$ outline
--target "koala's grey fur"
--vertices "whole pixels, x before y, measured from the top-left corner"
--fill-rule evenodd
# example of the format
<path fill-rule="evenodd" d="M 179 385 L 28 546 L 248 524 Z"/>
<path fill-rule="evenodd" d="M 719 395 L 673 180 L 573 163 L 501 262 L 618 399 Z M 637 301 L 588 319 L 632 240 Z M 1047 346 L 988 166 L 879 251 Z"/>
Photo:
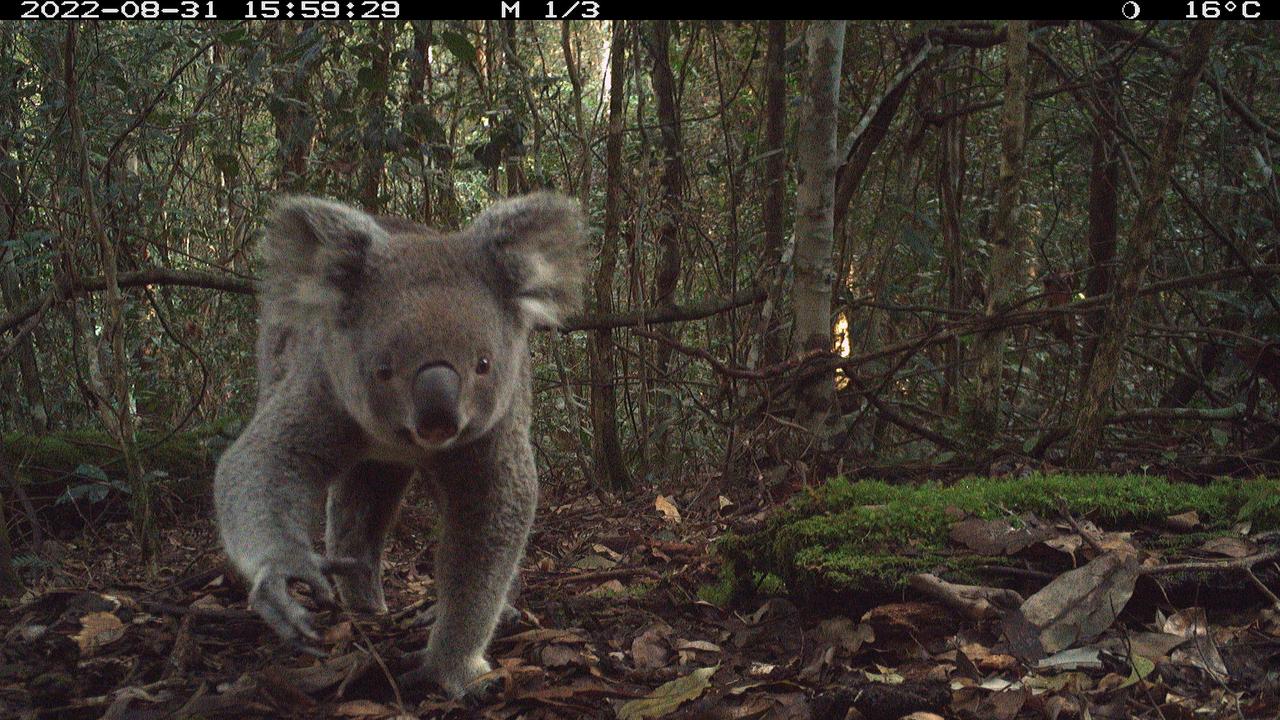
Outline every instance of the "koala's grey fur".
<path fill-rule="evenodd" d="M 484 657 L 517 570 L 535 512 L 538 485 L 530 441 L 530 331 L 555 325 L 579 306 L 584 247 L 583 219 L 574 201 L 555 194 L 538 193 L 496 203 L 461 232 L 443 235 L 411 222 L 376 218 L 336 202 L 304 197 L 285 199 L 278 207 L 263 240 L 264 278 L 260 288 L 261 323 L 257 348 L 260 393 L 252 422 L 219 461 L 215 479 L 215 502 L 222 541 L 233 565 L 251 583 L 251 605 L 284 639 L 316 638 L 307 610 L 287 591 L 291 579 L 307 583 L 322 603 L 334 599 L 326 575 L 333 574 L 342 601 L 359 610 L 386 611 L 380 576 L 383 544 L 413 472 L 421 472 L 443 517 L 434 569 L 438 596 L 433 629 L 410 679 L 434 682 L 454 697 L 491 667 Z M 449 406 L 456 411 L 455 435 L 444 440 L 420 433 L 423 401 L 422 374 L 438 365 L 457 371 Z M 323 504 L 327 521 L 323 557 L 311 548 Z"/>

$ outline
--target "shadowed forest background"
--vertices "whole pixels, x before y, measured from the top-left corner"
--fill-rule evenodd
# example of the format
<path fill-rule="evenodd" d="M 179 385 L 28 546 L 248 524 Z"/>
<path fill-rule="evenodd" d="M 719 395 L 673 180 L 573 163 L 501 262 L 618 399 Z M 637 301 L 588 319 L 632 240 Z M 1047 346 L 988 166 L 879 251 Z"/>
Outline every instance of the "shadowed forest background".
<path fill-rule="evenodd" d="M 0 425 L 4 428 L 0 584 L 10 594 L 52 572 L 41 544 L 111 527 L 147 565 L 165 564 L 162 532 L 206 510 L 211 465 L 253 412 L 256 244 L 263 220 L 282 193 L 312 194 L 454 230 L 497 198 L 547 187 L 579 198 L 592 226 L 586 311 L 535 341 L 534 441 L 547 494 L 626 498 L 676 492 L 682 510 L 719 511 L 749 495 L 766 507 L 835 475 L 898 482 L 1067 470 L 1162 475 L 1181 482 L 1276 475 L 1280 465 L 1280 178 L 1280 33 L 1274 23 L 1203 24 L 850 22 L 597 22 L 419 21 L 378 23 L 0 23 Z"/>

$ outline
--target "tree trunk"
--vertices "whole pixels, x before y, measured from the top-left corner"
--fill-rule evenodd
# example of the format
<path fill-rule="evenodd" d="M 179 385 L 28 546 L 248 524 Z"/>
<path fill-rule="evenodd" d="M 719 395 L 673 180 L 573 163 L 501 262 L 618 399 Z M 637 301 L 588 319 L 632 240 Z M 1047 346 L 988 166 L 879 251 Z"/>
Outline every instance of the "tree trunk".
<path fill-rule="evenodd" d="M 794 326 L 792 349 L 796 355 L 811 350 L 829 350 L 833 346 L 831 300 L 835 274 L 832 267 L 835 176 L 840 161 L 837 148 L 837 112 L 845 28 L 845 21 L 812 21 L 806 31 L 808 59 L 804 101 L 801 111 L 797 136 L 797 170 L 798 184 L 794 227 L 795 243 L 793 300 Z M 827 371 L 799 378 L 796 390 L 796 422 L 814 436 L 821 436 L 834 404 L 834 374 Z"/>
<path fill-rule="evenodd" d="M 0 137 L 0 238 L 5 244 L 0 250 L 0 294 L 7 309 L 16 310 L 25 300 L 21 291 L 16 263 L 17 236 L 24 200 L 16 158 L 11 156 L 13 138 L 19 137 L 20 123 L 17 83 L 21 65 L 10 65 L 11 71 L 2 78 L 4 103 L 0 103 L 0 121 L 4 130 Z M 19 339 L 13 350 L 17 363 L 30 426 L 33 432 L 43 432 L 49 428 L 49 416 L 32 333 L 28 333 Z M 0 48 L 6 56 L 12 57 L 10 27 L 5 30 L 4 46 Z"/>
<path fill-rule="evenodd" d="M 24 588 L 22 580 L 13 563 L 13 549 L 4 508 L 3 496 L 0 496 L 0 597 L 15 597 L 21 594 Z M 0 451 L 0 487 L 6 486 L 16 488 L 18 480 L 12 475 L 11 467 L 6 456 Z"/>
<path fill-rule="evenodd" d="M 1200 21 L 1192 26 L 1177 72 L 1173 78 L 1164 124 L 1161 129 L 1141 186 L 1143 190 L 1118 267 L 1119 273 L 1106 308 L 1092 363 L 1089 369 L 1076 410 L 1067 455 L 1067 465 L 1082 469 L 1093 464 L 1100 437 L 1103 420 L 1103 403 L 1114 382 L 1124 341 L 1127 337 L 1136 298 L 1150 263 L 1162 205 L 1196 88 L 1210 51 L 1214 29 L 1211 23 Z"/>
<path fill-rule="evenodd" d="M 98 383 L 98 409 L 104 423 L 120 445 L 131 490 L 131 519 L 133 532 L 140 546 L 142 559 L 150 571 L 156 571 L 159 540 L 155 523 L 151 483 L 148 475 L 143 472 L 135 438 L 135 422 L 131 406 L 131 388 L 127 370 L 127 357 L 125 348 L 124 301 L 117 279 L 117 247 L 108 236 L 90 175 L 89 149 L 79 102 L 79 79 L 76 74 L 77 44 L 77 23 L 67 25 L 63 48 L 64 100 L 70 129 L 73 179 L 78 182 L 89 233 L 97 244 L 98 258 L 106 284 L 105 319 L 101 336 L 94 339 L 100 350 L 104 343 L 110 346 L 110 377 L 104 371 Z"/>
<path fill-rule="evenodd" d="M 663 156 L 663 169 L 661 180 L 663 195 L 660 225 L 658 231 L 658 243 L 661 251 L 656 274 L 654 303 L 659 306 L 673 304 L 681 272 L 680 228 L 682 224 L 684 175 L 682 144 L 679 115 L 675 95 L 675 83 L 669 59 L 670 21 L 657 21 L 653 23 L 649 49 L 653 62 L 652 77 Z M 666 372 L 671 350 L 665 345 L 658 349 L 659 367 Z"/>
<path fill-rule="evenodd" d="M 625 56 L 625 21 L 614 21 L 610 51 L 610 75 L 608 132 L 605 157 L 606 187 L 604 226 L 599 266 L 594 282 L 595 312 L 603 314 L 612 313 L 614 309 L 612 289 L 617 260 L 621 222 L 620 213 L 622 182 L 622 138 L 626 97 L 625 92 L 626 61 Z M 592 462 L 595 467 L 595 477 L 616 491 L 630 486 L 630 479 L 622 454 L 618 431 L 613 336 L 611 328 L 592 332 L 588 345 L 590 388 L 590 412 L 593 428 Z"/>
<path fill-rule="evenodd" d="M 964 243 L 961 224 L 966 168 L 965 144 L 966 122 L 964 117 L 953 117 L 943 122 L 939 130 L 939 155 L 938 188 L 944 264 L 943 280 L 945 284 L 946 306 L 952 309 L 963 309 L 961 286 L 964 266 Z M 948 412 L 957 393 L 961 352 L 961 346 L 958 337 L 943 346 L 944 383 L 940 391 L 941 412 Z M 953 88 L 941 76 L 938 81 L 939 95 L 944 98 L 943 112 L 950 112 L 960 105 L 961 98 L 949 91 Z"/>
<path fill-rule="evenodd" d="M 1112 265 L 1115 257 L 1118 225 L 1118 184 L 1120 163 L 1116 127 L 1121 87 L 1118 65 L 1108 62 L 1099 68 L 1104 74 L 1094 88 L 1095 108 L 1092 118 L 1094 128 L 1088 190 L 1088 214 L 1087 243 L 1089 255 L 1089 267 L 1086 284 L 1087 296 L 1103 295 L 1111 290 Z M 1102 329 L 1103 313 L 1101 309 L 1084 315 L 1084 324 L 1089 336 L 1086 346 L 1083 368 L 1091 365 L 1097 338 Z M 1100 37 L 1098 45 L 1100 52 L 1110 52 L 1118 46 L 1115 38 Z"/>
<path fill-rule="evenodd" d="M 785 147 L 786 112 L 785 53 L 786 20 L 770 20 L 767 29 L 767 46 L 764 64 L 765 103 L 764 112 L 764 152 L 766 156 L 762 181 L 764 190 L 762 211 L 763 243 L 760 278 L 773 279 L 768 298 L 762 306 L 748 354 L 748 367 L 774 364 L 782 359 L 783 345 L 776 317 L 777 307 L 784 289 L 781 257 L 784 237 L 785 183 L 786 152 Z"/>
<path fill-rule="evenodd" d="M 380 193 L 385 166 L 387 130 L 389 126 L 388 109 L 392 71 L 391 61 L 394 50 L 396 24 L 387 22 L 374 26 L 377 48 L 368 66 L 371 85 L 365 89 L 365 110 L 368 124 L 364 129 L 362 142 L 357 195 L 364 209 L 376 212 L 383 209 Z"/>
<path fill-rule="evenodd" d="M 315 128 L 315 119 L 310 106 L 310 82 L 322 53 L 303 52 L 299 61 L 285 61 L 295 43 L 302 42 L 309 32 L 319 33 L 313 22 L 308 21 L 299 26 L 293 23 L 274 23 L 267 28 L 273 56 L 273 95 L 268 105 L 274 124 L 274 131 L 277 142 L 277 189 L 289 192 L 302 192 L 306 187 L 307 164 Z M 323 42 L 317 37 L 315 42 Z"/>
<path fill-rule="evenodd" d="M 1001 154 L 997 187 L 997 202 L 991 228 L 992 241 L 985 307 L 985 314 L 989 319 L 1005 311 L 1015 301 L 1023 264 L 1021 234 L 1018 216 L 1026 124 L 1028 62 L 1028 21 L 1018 20 L 1008 23 L 1008 38 L 1005 48 L 1006 74 L 1001 125 Z M 969 423 L 976 449 L 986 449 L 1000 426 L 1000 402 L 1004 394 L 1002 378 L 1007 331 L 1000 329 L 979 335 L 977 343 L 977 379 L 971 405 Z"/>

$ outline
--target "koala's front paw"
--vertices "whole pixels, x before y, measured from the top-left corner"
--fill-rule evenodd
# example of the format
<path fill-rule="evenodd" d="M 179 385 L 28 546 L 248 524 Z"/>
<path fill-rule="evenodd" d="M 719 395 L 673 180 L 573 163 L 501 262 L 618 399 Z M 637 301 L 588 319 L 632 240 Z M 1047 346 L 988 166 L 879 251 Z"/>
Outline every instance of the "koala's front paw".
<path fill-rule="evenodd" d="M 383 614 L 388 611 L 380 578 L 373 568 L 362 562 L 358 568 L 349 573 L 335 576 L 334 581 L 343 604 L 355 612 Z"/>
<path fill-rule="evenodd" d="M 428 683 L 434 684 L 449 697 L 453 699 L 484 694 L 490 683 L 475 683 L 477 679 L 491 671 L 492 667 L 488 661 L 479 655 L 466 659 L 449 661 L 434 657 L 428 649 L 410 655 L 417 667 L 399 677 L 401 684 L 412 687 Z"/>
<path fill-rule="evenodd" d="M 248 603 L 282 639 L 295 644 L 302 638 L 314 640 L 319 638 L 311 624 L 311 613 L 289 592 L 288 585 L 290 581 L 299 581 L 309 586 L 316 602 L 324 606 L 334 606 L 333 589 L 326 574 L 348 574 L 357 570 L 359 562 L 348 559 L 327 559 L 308 551 L 292 556 L 282 555 L 265 562 L 254 575 Z"/>

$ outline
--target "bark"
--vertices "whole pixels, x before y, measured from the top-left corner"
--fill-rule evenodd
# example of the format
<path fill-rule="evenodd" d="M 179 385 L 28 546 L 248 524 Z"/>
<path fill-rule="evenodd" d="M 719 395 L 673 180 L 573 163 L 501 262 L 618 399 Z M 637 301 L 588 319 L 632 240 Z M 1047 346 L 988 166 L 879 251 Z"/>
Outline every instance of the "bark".
<path fill-rule="evenodd" d="M 833 342 L 831 310 L 831 300 L 835 274 L 832 265 L 835 177 L 840 160 L 837 147 L 837 112 L 845 26 L 845 21 L 814 21 L 807 29 L 808 62 L 804 102 L 799 120 L 797 163 L 798 183 L 794 229 L 795 241 L 793 301 L 794 320 L 793 354 L 815 350 L 830 350 Z M 820 436 L 834 405 L 834 373 L 823 372 L 810 375 L 797 382 L 796 422 L 813 436 Z"/>
<path fill-rule="evenodd" d="M 834 222 L 838 226 L 842 223 L 864 175 L 876 150 L 884 139 L 910 84 L 910 80 L 933 52 L 933 46 L 923 40 L 922 45 L 894 76 L 886 93 L 870 108 L 844 142 L 843 162 L 837 173 L 834 207 Z"/>
<path fill-rule="evenodd" d="M 274 124 L 274 132 L 277 142 L 277 189 L 289 192 L 299 192 L 305 189 L 308 160 L 315 128 L 315 118 L 311 109 L 310 82 L 322 53 L 305 51 L 297 61 L 284 59 L 295 43 L 301 42 L 309 32 L 319 32 L 309 20 L 300 26 L 293 23 L 274 23 L 267 28 L 273 55 L 273 96 L 268 105 Z"/>
<path fill-rule="evenodd" d="M 940 162 L 938 177 L 940 220 L 943 242 L 944 281 L 948 308 L 961 309 L 963 295 L 961 291 L 964 244 L 961 224 L 966 166 L 965 147 L 965 119 L 957 116 L 941 123 L 939 132 Z M 950 408 L 957 386 L 961 348 L 958 340 L 944 345 L 944 384 L 940 393 L 941 410 L 946 413 Z M 949 92 L 949 84 L 943 79 L 939 79 L 939 89 L 947 108 L 953 108 L 959 100 Z"/>
<path fill-rule="evenodd" d="M 567 73 L 570 79 L 573 100 L 574 122 L 578 144 L 578 159 L 581 165 L 573 174 L 572 188 L 586 206 L 589 202 L 592 182 L 592 154 L 590 149 L 591 141 L 587 136 L 584 103 L 584 94 L 577 57 L 573 49 L 570 23 L 564 22 L 561 26 L 561 43 Z"/>
<path fill-rule="evenodd" d="M 374 39 L 379 48 L 368 65 L 373 83 L 365 92 L 365 104 L 367 124 L 364 129 L 359 170 L 357 196 L 365 209 L 376 212 L 383 209 L 380 192 L 385 168 L 385 157 L 387 149 L 388 108 L 392 71 L 391 61 L 394 50 L 396 24 L 388 22 L 377 25 Z"/>
<path fill-rule="evenodd" d="M 13 549 L 2 496 L 0 499 L 0 597 L 15 597 L 21 594 L 24 588 L 22 580 L 13 563 Z M 7 458 L 0 452 L 0 486 L 18 487 L 16 478 L 14 478 Z"/>
<path fill-rule="evenodd" d="M 434 77 L 429 59 L 434 21 L 413 21 L 413 51 L 408 62 L 409 80 L 406 90 L 406 104 L 416 114 L 421 113 L 423 127 L 413 127 L 414 138 L 418 143 L 424 169 L 422 184 L 423 207 L 421 217 L 424 223 L 437 227 L 449 228 L 458 226 L 460 211 L 453 180 L 453 155 L 435 107 L 434 88 Z"/>
<path fill-rule="evenodd" d="M 1021 230 L 1018 217 L 1026 125 L 1028 63 L 1028 21 L 1009 21 L 1005 51 L 1006 72 L 1001 125 L 1001 153 L 997 186 L 997 204 L 991 227 L 992 241 L 985 307 L 985 314 L 989 319 L 1005 311 L 1015 302 L 1023 263 Z M 1007 331 L 1002 328 L 980 335 L 978 342 L 977 375 L 969 422 L 975 446 L 986 449 L 1001 424 L 999 408 L 1004 392 L 1002 380 Z"/>
<path fill-rule="evenodd" d="M 621 220 L 622 160 L 622 140 L 625 105 L 625 78 L 626 70 L 624 21 L 614 21 L 610 50 L 610 76 L 608 130 L 605 161 L 606 185 L 604 226 L 599 266 L 594 281 L 594 312 L 608 314 L 614 311 L 612 290 L 617 261 Z M 630 479 L 622 454 L 618 431 L 613 336 L 611 327 L 592 332 L 588 345 L 590 388 L 590 413 L 593 429 L 592 461 L 595 468 L 595 477 L 612 489 L 619 490 L 630 486 Z"/>
<path fill-rule="evenodd" d="M 1120 260 L 1114 289 L 1106 306 L 1092 364 L 1089 368 L 1075 411 L 1067 457 L 1068 466 L 1082 468 L 1093 464 L 1103 425 L 1103 403 L 1115 380 L 1123 345 L 1127 337 L 1135 303 L 1150 263 L 1165 193 L 1169 186 L 1172 167 L 1177 158 L 1192 100 L 1211 48 L 1214 25 L 1201 20 L 1193 25 L 1172 83 L 1166 114 L 1142 183 L 1143 192 Z"/>
<path fill-rule="evenodd" d="M 786 161 L 785 140 L 786 118 L 785 47 L 786 20 L 773 20 L 768 22 L 768 34 L 764 69 L 765 99 L 764 116 L 765 134 L 763 151 L 766 155 L 763 177 L 764 194 L 762 211 L 763 241 L 761 277 L 776 278 L 758 319 L 748 354 L 748 366 L 770 365 L 781 360 L 783 348 L 776 316 L 776 307 L 783 291 L 782 257 L 784 234 L 785 173 Z"/>
<path fill-rule="evenodd" d="M 661 179 L 663 197 L 658 239 L 660 254 L 655 281 L 655 304 L 660 306 L 674 303 L 682 262 L 680 240 L 681 219 L 683 211 L 684 168 L 679 116 L 676 104 L 674 76 L 671 69 L 669 53 L 670 25 L 669 21 L 657 21 L 653 23 L 649 49 L 653 63 L 652 80 L 660 132 L 663 167 Z M 659 350 L 659 366 L 665 373 L 670 353 Z"/>
<path fill-rule="evenodd" d="M 150 571 L 156 570 L 159 544 L 149 479 L 142 469 L 135 436 L 135 421 L 131 407 L 131 389 L 127 369 L 123 318 L 124 304 L 118 280 L 117 247 L 108 236 L 90 176 L 89 151 L 79 100 L 78 78 L 76 74 L 77 23 L 67 25 L 63 49 L 64 99 L 71 134 L 73 178 L 79 184 L 89 232 L 97 246 L 99 262 L 102 268 L 106 294 L 105 307 L 107 313 L 102 334 L 94 343 L 109 343 L 111 364 L 94 383 L 97 387 L 99 416 L 121 446 L 127 475 L 132 491 L 130 499 L 132 530 L 140 546 L 142 559 Z"/>
<path fill-rule="evenodd" d="M 5 307 L 11 310 L 16 309 L 23 301 L 15 258 L 18 229 L 25 200 L 17 171 L 19 166 L 17 158 L 12 156 L 12 138 L 18 137 L 20 120 L 16 98 L 19 65 L 12 65 L 14 71 L 2 79 L 5 95 L 13 100 L 5 102 L 0 110 L 3 133 L 0 138 L 0 238 L 6 244 L 0 248 L 0 293 Z M 49 429 L 49 419 L 42 380 L 31 334 L 26 334 L 16 340 L 14 350 L 31 429 L 38 433 Z M 10 54 L 9 38 L 5 37 L 4 53 Z"/>
<path fill-rule="evenodd" d="M 1118 227 L 1118 204 L 1119 156 L 1117 124 L 1121 86 L 1118 66 L 1112 61 L 1098 67 L 1102 75 L 1094 88 L 1095 112 L 1092 118 L 1094 128 L 1088 190 L 1088 226 L 1086 236 L 1089 255 L 1089 269 L 1086 282 L 1086 296 L 1102 295 L 1111 291 L 1112 265 L 1115 257 Z M 1102 328 L 1103 315 L 1100 311 L 1085 316 L 1084 322 L 1090 338 L 1086 346 L 1084 366 L 1091 365 L 1097 337 Z M 1100 28 L 1099 52 L 1110 53 L 1116 46 L 1115 41 Z"/>

